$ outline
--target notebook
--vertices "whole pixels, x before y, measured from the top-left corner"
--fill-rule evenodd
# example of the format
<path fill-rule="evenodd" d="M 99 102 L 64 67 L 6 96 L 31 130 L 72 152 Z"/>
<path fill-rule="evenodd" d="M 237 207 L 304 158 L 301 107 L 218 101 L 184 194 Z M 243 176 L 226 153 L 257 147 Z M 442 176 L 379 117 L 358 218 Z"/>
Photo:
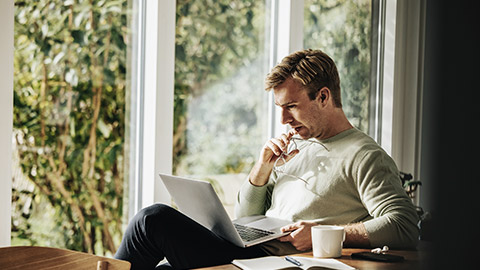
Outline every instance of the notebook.
<path fill-rule="evenodd" d="M 282 233 L 280 228 L 293 222 L 289 221 L 268 217 L 262 215 L 243 217 L 233 221 L 231 220 L 213 188 L 209 182 L 164 174 L 160 174 L 161 179 L 181 212 L 213 232 L 218 236 L 240 247 L 247 247 L 262 243 L 288 234 L 289 232 Z"/>
<path fill-rule="evenodd" d="M 281 269 L 285 270 L 290 269 L 297 269 L 318 270 L 325 269 L 352 270 L 356 268 L 350 266 L 335 259 L 323 258 L 311 258 L 296 256 L 290 257 L 301 263 L 301 265 L 297 265 L 290 262 L 285 259 L 285 257 L 275 256 L 266 256 L 268 257 L 263 257 L 251 259 L 247 259 L 233 260 L 231 263 L 244 270 L 253 270 L 276 269 Z"/>

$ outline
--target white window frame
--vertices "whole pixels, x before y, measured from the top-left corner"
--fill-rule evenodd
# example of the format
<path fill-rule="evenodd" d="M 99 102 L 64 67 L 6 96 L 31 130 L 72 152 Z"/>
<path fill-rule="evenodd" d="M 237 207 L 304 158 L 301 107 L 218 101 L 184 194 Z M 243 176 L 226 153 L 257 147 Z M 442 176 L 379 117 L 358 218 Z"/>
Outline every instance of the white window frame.
<path fill-rule="evenodd" d="M 426 0 L 421 0 L 381 0 L 381 5 L 385 6 L 385 27 L 383 55 L 383 75 L 381 110 L 379 131 L 380 135 L 380 144 L 394 159 L 400 171 L 413 174 L 414 179 L 419 179 L 421 166 L 421 128 L 423 85 L 424 39 Z M 420 193 L 417 189 L 414 204 L 419 205 Z"/>
<path fill-rule="evenodd" d="M 151 0 L 147 1 L 147 24 L 145 70 L 145 109 L 147 113 L 145 115 L 145 122 L 150 124 L 145 126 L 144 133 L 144 150 L 147 155 L 144 158 L 144 171 L 150 180 L 149 185 L 143 187 L 143 193 L 148 195 L 142 199 L 144 206 L 149 205 L 155 202 L 161 202 L 165 203 L 170 202 L 170 197 L 164 186 L 159 180 L 158 173 L 172 173 L 172 165 L 173 123 L 174 85 L 175 35 L 175 28 L 176 0 L 163 0 L 163 1 Z M 153 195 L 148 196 L 149 190 L 153 190 Z"/>
<path fill-rule="evenodd" d="M 272 0 L 271 16 L 271 33 L 270 52 L 270 68 L 272 68 L 286 56 L 298 50 L 303 49 L 303 33 L 304 11 L 304 0 Z M 281 111 L 279 107 L 275 106 L 273 95 L 273 91 L 270 91 L 269 96 L 269 124 L 268 137 L 276 137 L 283 133 L 287 132 L 288 128 L 286 125 L 281 124 Z"/>
<path fill-rule="evenodd" d="M 131 138 L 131 143 L 137 145 L 131 149 L 131 155 L 135 160 L 130 172 L 131 195 L 134 199 L 129 202 L 129 214 L 130 218 L 139 210 L 154 203 L 159 202 L 170 204 L 170 196 L 158 177 L 158 173 L 172 173 L 172 167 L 174 77 L 175 26 L 176 0 L 138 0 L 138 23 L 136 43 L 136 48 L 132 53 L 133 63 L 136 67 L 136 71 L 132 75 L 136 81 L 132 86 L 132 95 L 136 95 L 131 113 L 131 119 L 136 119 L 135 136 Z"/>

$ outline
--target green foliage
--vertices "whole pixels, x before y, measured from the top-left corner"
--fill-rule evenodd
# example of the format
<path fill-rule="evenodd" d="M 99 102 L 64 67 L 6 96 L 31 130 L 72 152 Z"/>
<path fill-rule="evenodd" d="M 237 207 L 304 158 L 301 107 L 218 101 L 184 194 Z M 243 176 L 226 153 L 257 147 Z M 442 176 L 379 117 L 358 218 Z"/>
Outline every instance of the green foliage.
<path fill-rule="evenodd" d="M 15 2 L 14 111 L 15 154 L 23 174 L 15 174 L 13 195 L 14 211 L 26 213 L 12 217 L 12 237 L 14 243 L 45 244 L 45 239 L 58 238 L 59 234 L 63 235 L 63 243 L 55 242 L 50 245 L 100 254 L 113 254 L 121 239 L 123 214 L 125 109 L 127 1 L 94 1 L 30 0 Z M 35 188 L 30 192 L 26 192 L 17 184 L 27 180 Z"/>
<path fill-rule="evenodd" d="M 304 47 L 320 49 L 327 53 L 336 63 L 341 80 L 342 100 L 345 113 L 354 126 L 368 133 L 368 117 L 370 85 L 371 37 L 371 0 L 361 0 L 357 1 L 349 0 L 305 0 Z"/>
<path fill-rule="evenodd" d="M 260 146 L 256 141 L 263 143 L 262 131 L 266 128 L 264 99 L 266 94 L 263 88 L 263 79 L 267 72 L 264 65 L 264 29 L 266 9 L 264 1 L 248 0 L 213 0 L 192 1 L 180 0 L 177 4 L 175 67 L 174 152 L 173 150 L 174 171 L 183 174 L 218 174 L 244 171 L 249 169 Z"/>

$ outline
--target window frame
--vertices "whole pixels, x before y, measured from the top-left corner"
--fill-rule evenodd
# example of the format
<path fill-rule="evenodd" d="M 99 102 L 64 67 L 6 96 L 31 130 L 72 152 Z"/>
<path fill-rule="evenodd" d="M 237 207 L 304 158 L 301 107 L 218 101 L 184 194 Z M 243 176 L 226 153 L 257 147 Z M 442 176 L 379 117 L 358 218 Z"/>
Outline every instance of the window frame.
<path fill-rule="evenodd" d="M 172 174 L 173 121 L 174 87 L 175 29 L 176 1 L 172 0 L 158 1 L 154 0 L 138 0 L 137 31 L 139 35 L 135 37 L 136 50 L 132 51 L 132 60 L 137 70 L 131 75 L 135 77 L 136 82 L 132 87 L 132 95 L 136 95 L 134 102 L 132 102 L 131 119 L 136 119 L 135 138 L 131 138 L 130 143 L 137 146 L 130 149 L 131 155 L 136 158 L 130 173 L 130 193 L 135 199 L 129 201 L 129 219 L 142 208 L 157 202 L 171 204 L 170 196 L 165 187 L 159 180 L 158 173 Z"/>
<path fill-rule="evenodd" d="M 303 49 L 303 32 L 304 10 L 304 1 L 288 0 L 272 0 L 271 19 L 271 24 L 270 53 L 270 57 L 269 61 L 271 69 L 285 57 L 294 52 Z M 273 94 L 271 90 L 269 94 L 268 108 L 269 112 L 268 121 L 269 128 L 268 133 L 269 138 L 276 137 L 288 131 L 287 125 L 282 125 L 280 119 L 281 115 L 281 111 L 279 107 L 275 105 Z"/>
<path fill-rule="evenodd" d="M 382 104 L 381 145 L 392 157 L 395 161 L 399 170 L 413 175 L 414 179 L 420 179 L 421 163 L 421 139 L 422 127 L 424 54 L 425 34 L 426 0 L 397 0 L 393 1 L 381 0 L 386 7 L 386 19 L 385 52 L 394 52 L 384 59 L 385 66 L 390 65 L 384 72 L 383 77 L 392 76 L 391 80 L 383 90 Z M 419 205 L 421 187 L 416 190 L 414 204 Z"/>

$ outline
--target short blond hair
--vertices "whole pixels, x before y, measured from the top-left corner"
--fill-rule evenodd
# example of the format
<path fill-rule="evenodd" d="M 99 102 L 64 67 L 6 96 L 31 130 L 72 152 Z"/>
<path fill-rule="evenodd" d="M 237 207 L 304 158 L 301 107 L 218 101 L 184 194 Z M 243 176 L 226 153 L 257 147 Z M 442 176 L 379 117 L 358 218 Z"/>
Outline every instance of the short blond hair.
<path fill-rule="evenodd" d="M 265 82 L 265 89 L 268 91 L 283 83 L 286 79 L 291 78 L 302 84 L 307 92 L 310 99 L 312 100 L 316 98 L 318 92 L 321 88 L 326 87 L 330 89 L 334 101 L 335 107 L 342 107 L 341 98 L 340 81 L 337 69 L 333 60 L 321 50 L 316 50 L 309 49 L 295 52 L 290 55 L 283 58 L 281 62 L 275 66 L 267 76 Z"/>

